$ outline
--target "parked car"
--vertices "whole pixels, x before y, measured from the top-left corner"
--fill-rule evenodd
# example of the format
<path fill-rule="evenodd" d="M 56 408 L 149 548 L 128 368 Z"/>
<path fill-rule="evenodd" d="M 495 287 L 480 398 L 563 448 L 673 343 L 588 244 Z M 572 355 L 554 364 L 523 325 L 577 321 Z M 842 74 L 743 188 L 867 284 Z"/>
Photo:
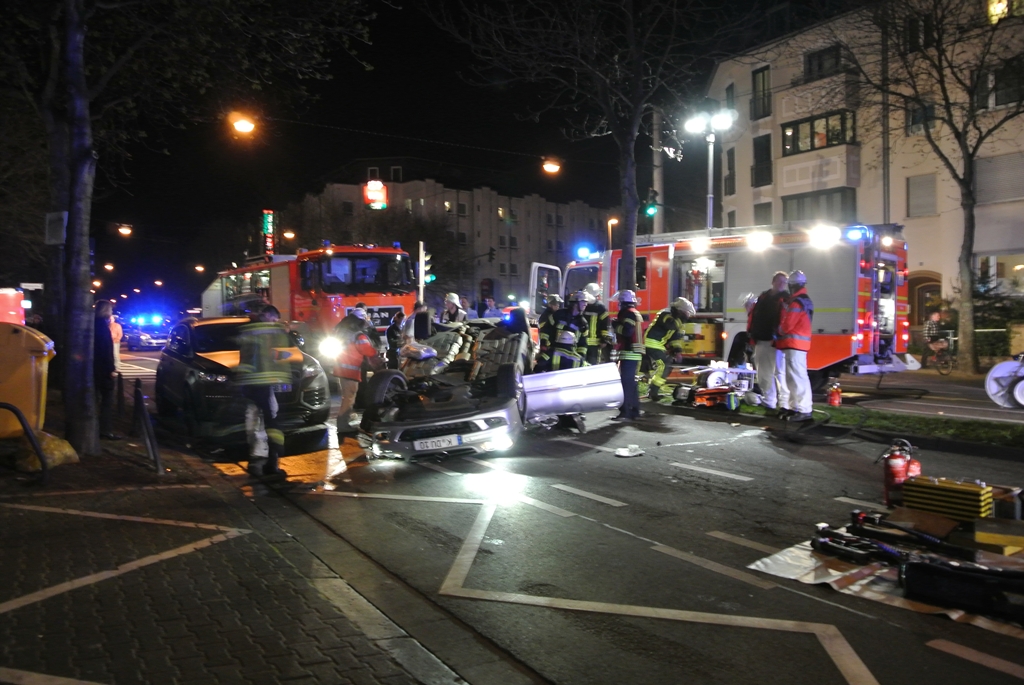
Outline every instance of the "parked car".
<path fill-rule="evenodd" d="M 142 349 L 163 348 L 166 344 L 168 340 L 168 329 L 166 325 L 160 324 L 141 324 L 143 325 L 133 326 L 130 330 L 124 329 L 124 337 L 127 346 L 130 351 Z"/>
<path fill-rule="evenodd" d="M 615 364 L 606 364 L 526 376 L 531 365 L 529 337 L 526 333 L 505 335 L 488 320 L 472 320 L 463 325 L 450 326 L 423 342 L 437 354 L 424 360 L 406 359 L 401 370 L 377 371 L 368 383 L 366 408 L 361 426 L 369 435 L 374 456 L 413 459 L 479 454 L 510 449 L 527 425 L 553 426 L 561 416 L 616 409 L 622 402 L 622 387 Z"/>
<path fill-rule="evenodd" d="M 206 437 L 229 441 L 244 437 L 245 412 L 248 402 L 233 381 L 234 368 L 239 364 L 239 329 L 251 321 L 246 317 L 227 317 L 212 319 L 187 318 L 171 328 L 168 343 L 161 355 L 156 374 L 155 397 L 159 415 L 173 416 L 182 411 L 189 434 L 194 437 Z M 296 348 L 288 348 L 291 382 L 275 387 L 275 394 L 279 406 L 278 423 L 286 433 L 327 421 L 331 409 L 327 375 L 316 358 Z M 297 345 L 301 345 L 301 339 L 293 335 Z"/>

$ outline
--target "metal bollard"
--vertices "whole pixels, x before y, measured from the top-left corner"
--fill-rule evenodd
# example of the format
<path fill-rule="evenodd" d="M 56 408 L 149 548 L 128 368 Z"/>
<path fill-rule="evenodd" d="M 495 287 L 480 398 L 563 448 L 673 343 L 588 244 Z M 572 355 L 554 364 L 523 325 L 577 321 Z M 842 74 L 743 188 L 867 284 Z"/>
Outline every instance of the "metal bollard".
<path fill-rule="evenodd" d="M 142 392 L 141 379 L 136 379 L 134 390 L 134 417 L 133 426 L 138 425 L 149 456 L 158 475 L 162 475 L 163 471 L 161 458 L 150 416 L 145 404 L 145 399 Z"/>
<path fill-rule="evenodd" d="M 122 373 L 118 372 L 117 377 L 117 406 L 118 416 L 122 418 L 124 417 L 125 408 L 124 389 L 124 381 Z"/>

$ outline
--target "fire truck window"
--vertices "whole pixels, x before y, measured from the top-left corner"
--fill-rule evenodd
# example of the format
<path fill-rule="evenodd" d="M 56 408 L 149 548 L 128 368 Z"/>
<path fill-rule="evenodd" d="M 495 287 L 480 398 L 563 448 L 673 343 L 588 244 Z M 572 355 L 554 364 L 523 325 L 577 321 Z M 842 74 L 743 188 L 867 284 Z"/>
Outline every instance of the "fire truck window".
<path fill-rule="evenodd" d="M 301 289 L 306 290 L 310 290 L 314 289 L 314 284 L 315 264 L 309 260 L 304 260 L 299 264 L 301 284 Z"/>
<path fill-rule="evenodd" d="M 408 260 L 405 256 L 382 255 L 362 257 L 335 256 L 323 261 L 321 265 L 321 281 L 324 292 L 331 293 L 358 292 L 378 292 L 410 290 L 413 285 L 411 268 Z"/>
<path fill-rule="evenodd" d="M 694 305 L 698 312 L 723 312 L 725 261 L 725 255 L 711 255 L 699 257 L 691 261 L 683 261 L 682 296 L 690 300 Z"/>
<path fill-rule="evenodd" d="M 647 257 L 638 257 L 636 260 L 636 270 L 637 290 L 647 290 Z"/>
<path fill-rule="evenodd" d="M 251 288 L 251 292 L 264 296 L 269 297 L 270 289 L 270 270 L 263 270 L 254 273 L 250 282 Z"/>
<path fill-rule="evenodd" d="M 567 270 L 565 281 L 566 287 L 565 292 L 566 298 L 573 293 L 584 289 L 585 286 L 590 283 L 599 282 L 598 267 L 596 266 L 575 267 Z"/>

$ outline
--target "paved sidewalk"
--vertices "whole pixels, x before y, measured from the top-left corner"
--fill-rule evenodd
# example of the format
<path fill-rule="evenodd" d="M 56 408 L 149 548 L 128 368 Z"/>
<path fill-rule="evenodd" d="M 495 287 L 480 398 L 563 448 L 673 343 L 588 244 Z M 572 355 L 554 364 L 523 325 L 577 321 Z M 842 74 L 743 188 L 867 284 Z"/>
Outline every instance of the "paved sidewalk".
<path fill-rule="evenodd" d="M 164 449 L 165 474 L 157 478 L 137 441 L 103 443 L 110 448 L 104 455 L 54 469 L 46 488 L 26 485 L 24 479 L 8 471 L 0 471 L 0 564 L 4 581 L 0 586 L 0 682 L 64 685 L 75 683 L 366 683 L 463 682 L 421 648 L 415 655 L 431 678 L 413 677 L 382 644 L 347 618 L 337 603 L 319 591 L 344 595 L 349 586 L 212 469 L 196 459 Z"/>

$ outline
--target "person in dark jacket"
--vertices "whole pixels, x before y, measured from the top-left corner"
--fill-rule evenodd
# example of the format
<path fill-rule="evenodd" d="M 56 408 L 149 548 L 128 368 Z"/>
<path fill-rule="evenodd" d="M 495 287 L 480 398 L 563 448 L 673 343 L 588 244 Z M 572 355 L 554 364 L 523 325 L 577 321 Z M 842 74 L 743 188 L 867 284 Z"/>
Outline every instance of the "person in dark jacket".
<path fill-rule="evenodd" d="M 616 353 L 618 358 L 620 378 L 623 390 L 623 402 L 618 414 L 611 420 L 622 421 L 632 421 L 641 417 L 638 390 L 636 377 L 639 366 L 644 355 L 644 341 L 643 318 L 636 308 L 639 303 L 635 293 L 629 289 L 618 293 L 619 311 L 615 322 L 616 344 Z"/>
<path fill-rule="evenodd" d="M 399 353 L 400 349 L 403 344 L 403 333 L 402 333 L 405 317 L 404 313 L 400 311 L 393 316 L 390 326 L 386 330 L 386 338 L 388 345 L 387 356 L 388 368 L 393 369 L 399 369 Z"/>
<path fill-rule="evenodd" d="M 117 372 L 115 361 L 113 341 L 109 326 L 112 316 L 112 309 L 110 301 L 102 300 L 95 303 L 94 344 L 93 366 L 95 387 L 99 411 L 99 428 L 100 438 L 116 440 L 121 438 L 112 431 L 113 402 Z"/>
<path fill-rule="evenodd" d="M 762 399 L 762 406 L 766 407 L 768 415 L 774 416 L 789 409 L 789 391 L 786 381 L 785 358 L 781 350 L 775 348 L 775 342 L 784 309 L 788 301 L 788 274 L 779 270 L 773 275 L 771 287 L 759 295 L 749 318 L 748 333 L 754 344 L 754 361 L 757 372 L 757 384 L 760 388 Z"/>

